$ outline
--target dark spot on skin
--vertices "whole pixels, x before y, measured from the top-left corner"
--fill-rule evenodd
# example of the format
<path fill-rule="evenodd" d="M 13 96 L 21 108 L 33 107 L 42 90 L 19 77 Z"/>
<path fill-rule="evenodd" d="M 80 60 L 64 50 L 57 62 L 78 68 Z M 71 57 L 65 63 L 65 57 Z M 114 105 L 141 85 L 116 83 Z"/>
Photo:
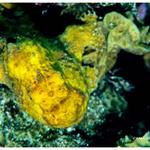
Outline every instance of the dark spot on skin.
<path fill-rule="evenodd" d="M 65 98 L 61 100 L 60 103 L 60 104 L 64 104 L 65 103 L 67 99 Z"/>
<path fill-rule="evenodd" d="M 48 96 L 53 97 L 54 95 L 54 91 L 49 91 L 48 94 Z"/>
<path fill-rule="evenodd" d="M 17 61 L 16 63 L 15 61 L 14 66 L 17 67 L 18 65 Z"/>
<path fill-rule="evenodd" d="M 36 75 L 37 82 L 41 82 L 43 80 L 43 76 L 41 72 L 39 71 L 41 70 L 37 70 L 37 77 Z"/>
<path fill-rule="evenodd" d="M 53 106 L 53 107 L 50 111 L 50 112 L 54 112 L 58 110 L 60 107 L 57 105 Z"/>

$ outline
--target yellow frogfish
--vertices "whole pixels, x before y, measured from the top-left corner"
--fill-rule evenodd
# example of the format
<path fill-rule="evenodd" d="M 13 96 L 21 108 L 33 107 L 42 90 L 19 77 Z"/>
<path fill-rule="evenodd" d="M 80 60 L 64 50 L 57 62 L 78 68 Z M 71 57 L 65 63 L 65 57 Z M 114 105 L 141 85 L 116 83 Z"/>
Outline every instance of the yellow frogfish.
<path fill-rule="evenodd" d="M 46 46 L 40 41 L 32 39 L 23 39 L 15 43 L 10 43 L 0 42 L 0 49 L 2 50 L 0 53 L 0 82 L 10 87 L 16 95 L 21 108 L 22 108 L 31 116 L 42 123 L 57 128 L 65 128 L 79 123 L 83 117 L 87 109 L 88 101 L 90 94 L 96 87 L 107 71 L 110 70 L 115 63 L 119 50 L 124 49 L 135 54 L 143 54 L 147 52 L 147 49 L 140 44 L 140 32 L 133 22 L 121 15 L 115 12 L 106 14 L 103 21 L 98 21 L 96 14 L 91 14 L 85 15 L 81 20 L 85 23 L 81 25 L 74 25 L 68 26 L 60 36 L 48 46 Z M 62 44 L 64 46 L 58 46 Z"/>
<path fill-rule="evenodd" d="M 8 86 L 12 88 L 18 97 L 20 103 L 23 109 L 24 109 L 34 118 L 45 124 L 55 127 L 60 127 L 58 128 L 70 126 L 80 121 L 86 109 L 87 105 L 87 96 L 84 90 L 86 85 L 83 80 L 78 67 L 72 62 L 70 62 L 70 68 L 76 68 L 78 72 L 77 74 L 68 72 L 68 73 L 72 79 L 72 85 L 68 82 L 64 80 L 66 74 L 57 70 L 59 64 L 48 58 L 47 55 L 50 55 L 47 50 L 39 44 L 34 42 L 27 40 L 16 44 L 18 45 L 12 44 L 8 44 L 7 49 L 3 55 L 4 61 L 3 67 L 4 69 L 1 73 L 5 72 L 8 78 L 6 80 Z M 83 86 L 83 91 L 79 88 L 75 87 L 73 82 L 78 82 L 78 86 L 81 87 Z M 61 59 L 62 56 L 58 56 L 57 59 Z M 75 81 L 77 80 L 81 80 L 81 82 Z M 1 79 L 3 77 L 1 74 Z M 2 71 L 2 64 L 1 69 Z"/>

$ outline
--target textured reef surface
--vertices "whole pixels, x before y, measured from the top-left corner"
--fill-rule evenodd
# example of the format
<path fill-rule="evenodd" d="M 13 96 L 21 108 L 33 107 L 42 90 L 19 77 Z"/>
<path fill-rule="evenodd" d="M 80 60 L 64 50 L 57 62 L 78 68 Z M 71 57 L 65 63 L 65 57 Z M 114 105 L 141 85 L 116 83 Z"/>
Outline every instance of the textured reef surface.
<path fill-rule="evenodd" d="M 150 146 L 149 138 L 150 122 L 148 115 L 150 112 L 150 105 L 148 91 L 150 83 L 150 44 L 149 19 L 150 5 L 146 4 L 126 3 L 122 4 L 104 3 L 63 4 L 59 3 L 53 4 L 36 3 L 28 4 L 11 4 L 1 3 L 0 6 L 0 104 L 0 145 L 6 147 L 68 147 L 111 146 L 126 146 L 130 147 L 137 146 Z"/>

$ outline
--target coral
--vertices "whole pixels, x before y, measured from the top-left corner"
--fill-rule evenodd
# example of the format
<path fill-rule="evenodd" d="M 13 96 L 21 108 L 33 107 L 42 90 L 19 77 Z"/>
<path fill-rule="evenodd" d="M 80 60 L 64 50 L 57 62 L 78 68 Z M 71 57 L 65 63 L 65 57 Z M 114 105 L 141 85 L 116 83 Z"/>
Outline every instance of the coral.
<path fill-rule="evenodd" d="M 87 111 L 85 114 L 85 116 L 81 122 L 79 123 L 77 127 L 82 130 L 86 133 L 88 137 L 93 136 L 97 134 L 96 127 L 100 127 L 106 120 L 105 120 L 106 115 L 113 113 L 115 113 L 119 115 L 117 116 L 122 116 L 123 112 L 125 111 L 127 107 L 127 103 L 122 95 L 121 95 L 114 89 L 118 88 L 114 86 L 113 87 L 108 83 L 106 79 L 103 79 L 99 85 L 98 85 L 97 89 L 93 91 L 90 97 L 90 98 Z M 117 81 L 116 83 L 118 83 Z"/>
<path fill-rule="evenodd" d="M 150 53 L 146 53 L 144 56 L 144 60 L 145 64 L 150 71 Z"/>
<path fill-rule="evenodd" d="M 150 43 L 150 39 L 149 26 L 145 26 L 141 28 L 141 39 L 142 43 L 149 44 Z"/>
<path fill-rule="evenodd" d="M 149 131 L 145 133 L 142 137 L 138 137 L 134 139 L 134 140 L 127 136 L 123 137 L 125 138 L 120 139 L 120 145 L 118 146 L 127 147 L 149 147 L 150 145 L 150 132 Z"/>
<path fill-rule="evenodd" d="M 61 3 L 55 4 L 63 8 L 62 12 L 61 10 L 61 15 L 68 14 L 69 14 L 73 15 L 76 19 L 80 19 L 80 17 L 84 15 L 84 14 L 89 12 L 92 13 L 97 13 L 101 19 L 103 18 L 105 11 L 105 7 L 107 13 L 107 9 L 115 8 L 116 6 L 121 9 L 120 10 L 124 11 L 125 14 L 128 13 L 131 15 L 137 16 L 136 15 L 138 14 L 137 9 L 136 3 L 109 3 L 111 2 L 107 3 L 100 2 L 98 3 Z M 50 4 L 47 4 L 47 8 L 49 5 Z"/>
<path fill-rule="evenodd" d="M 149 6 L 145 3 L 142 3 L 142 5 L 141 3 L 137 9 L 137 16 L 136 16 L 138 21 L 141 22 L 145 19 L 147 13 L 148 7 Z"/>
<path fill-rule="evenodd" d="M 65 14 L 70 13 L 76 17 L 78 19 L 85 13 L 90 12 L 88 11 L 93 12 L 95 11 L 93 9 L 90 5 L 90 4 L 83 3 L 85 4 L 79 3 L 60 3 L 57 5 L 62 6 L 65 8 L 61 11 L 61 15 Z"/>

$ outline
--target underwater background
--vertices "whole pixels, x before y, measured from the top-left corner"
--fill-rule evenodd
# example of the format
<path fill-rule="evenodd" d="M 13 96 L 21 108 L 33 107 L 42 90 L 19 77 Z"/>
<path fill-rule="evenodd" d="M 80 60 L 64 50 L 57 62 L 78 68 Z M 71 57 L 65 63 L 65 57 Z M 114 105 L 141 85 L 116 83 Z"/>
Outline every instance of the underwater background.
<path fill-rule="evenodd" d="M 150 3 L 20 3 L 16 4 L 6 3 L 1 3 L 0 6 L 0 146 L 3 147 L 150 147 L 150 80 L 150 34 L 149 30 L 150 22 Z"/>

